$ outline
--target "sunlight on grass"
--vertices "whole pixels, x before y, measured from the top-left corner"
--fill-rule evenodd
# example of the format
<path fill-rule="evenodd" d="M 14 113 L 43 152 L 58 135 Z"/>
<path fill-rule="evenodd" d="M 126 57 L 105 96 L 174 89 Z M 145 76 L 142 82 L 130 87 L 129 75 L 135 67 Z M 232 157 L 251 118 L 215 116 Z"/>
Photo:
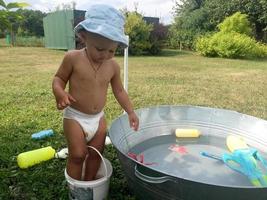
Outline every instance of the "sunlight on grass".
<path fill-rule="evenodd" d="M 63 172 L 65 165 L 65 160 L 58 160 L 54 159 L 28 169 L 22 170 L 17 167 L 16 156 L 22 152 L 50 145 L 57 150 L 66 146 L 62 131 L 62 113 L 56 110 L 54 98 L 51 91 L 51 81 L 64 55 L 64 51 L 49 50 L 44 48 L 19 48 L 1 47 L 0 52 L 0 78 L 1 82 L 0 91 L 1 96 L 0 105 L 0 141 L 1 145 L 0 164 L 0 199 L 41 199 L 67 199 L 67 188 Z M 267 119 L 267 60 L 237 60 L 214 58 L 205 58 L 190 52 L 166 51 L 159 57 L 129 57 L 129 95 L 136 109 L 157 105 L 196 105 L 228 109 Z M 105 152 L 105 156 L 112 161 L 114 172 L 111 182 L 110 199 L 135 199 L 129 193 L 114 148 L 108 147 Z M 109 124 L 123 112 L 109 89 L 107 104 L 105 108 L 106 117 Z M 51 127 L 56 133 L 53 137 L 39 141 L 32 141 L 30 137 L 32 133 Z M 123 57 L 116 58 L 122 67 Z"/>

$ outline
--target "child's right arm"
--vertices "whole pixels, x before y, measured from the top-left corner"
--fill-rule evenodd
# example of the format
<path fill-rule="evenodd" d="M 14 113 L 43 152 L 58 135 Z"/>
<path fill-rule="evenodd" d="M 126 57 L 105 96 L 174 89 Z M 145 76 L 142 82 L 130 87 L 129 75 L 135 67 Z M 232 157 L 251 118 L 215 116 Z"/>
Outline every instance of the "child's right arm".
<path fill-rule="evenodd" d="M 57 108 L 61 110 L 70 105 L 72 101 L 75 102 L 76 100 L 68 93 L 65 90 L 66 85 L 71 75 L 72 69 L 71 56 L 70 52 L 66 53 L 64 58 L 53 80 L 52 86 L 54 97 L 55 95 L 57 106 Z"/>

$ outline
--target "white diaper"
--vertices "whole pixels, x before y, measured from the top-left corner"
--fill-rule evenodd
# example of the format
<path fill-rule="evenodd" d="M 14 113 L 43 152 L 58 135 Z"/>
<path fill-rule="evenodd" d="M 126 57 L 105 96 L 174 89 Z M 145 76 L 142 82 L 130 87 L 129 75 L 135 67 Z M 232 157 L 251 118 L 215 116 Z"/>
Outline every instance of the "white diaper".
<path fill-rule="evenodd" d="M 63 118 L 70 119 L 74 120 L 78 122 L 82 128 L 85 134 L 85 137 L 87 142 L 91 140 L 94 136 L 97 130 L 98 130 L 100 118 L 104 115 L 104 112 L 102 110 L 100 113 L 92 115 L 86 114 L 79 111 L 70 107 L 68 107 L 64 109 Z"/>

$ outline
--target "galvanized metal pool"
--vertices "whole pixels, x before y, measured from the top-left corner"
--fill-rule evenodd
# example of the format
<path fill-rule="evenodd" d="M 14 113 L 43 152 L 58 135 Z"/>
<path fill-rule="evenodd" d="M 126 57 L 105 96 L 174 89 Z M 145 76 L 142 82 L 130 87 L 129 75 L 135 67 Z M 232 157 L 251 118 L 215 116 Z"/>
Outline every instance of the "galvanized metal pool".
<path fill-rule="evenodd" d="M 226 138 L 229 134 L 234 135 L 242 136 L 248 144 L 248 145 L 257 149 L 266 160 L 267 156 L 267 121 L 251 116 L 229 110 L 195 106 L 158 106 L 136 110 L 140 121 L 140 129 L 136 132 L 129 128 L 128 115 L 122 115 L 112 123 L 109 131 L 109 135 L 112 142 L 117 151 L 119 159 L 126 176 L 129 187 L 135 194 L 138 199 L 150 199 L 161 200 L 165 199 L 188 200 L 267 200 L 267 187 L 256 187 L 251 184 L 247 177 L 229 168 L 222 162 L 202 156 L 200 152 L 205 151 L 217 155 L 221 155 L 226 152 L 229 152 L 226 145 Z M 176 128 L 192 128 L 197 129 L 201 132 L 201 136 L 197 138 L 177 138 L 174 133 Z M 183 151 L 180 152 L 172 151 L 172 147 L 183 147 Z M 129 153 L 133 155 L 139 155 L 143 160 L 134 159 Z"/>

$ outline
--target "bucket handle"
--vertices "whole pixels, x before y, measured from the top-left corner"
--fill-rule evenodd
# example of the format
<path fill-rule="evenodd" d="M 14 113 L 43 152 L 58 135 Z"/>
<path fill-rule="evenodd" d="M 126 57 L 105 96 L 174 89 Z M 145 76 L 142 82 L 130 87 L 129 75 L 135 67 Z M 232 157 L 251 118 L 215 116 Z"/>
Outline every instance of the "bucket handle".
<path fill-rule="evenodd" d="M 107 179 L 109 178 L 107 177 L 108 175 L 107 167 L 103 157 L 101 154 L 95 147 L 87 145 L 89 146 L 86 146 L 96 151 L 101 158 L 102 161 L 105 169 L 105 174 L 106 174 L 104 178 Z M 67 173 L 66 168 L 65 171 L 65 175 L 69 176 Z M 71 185 L 74 186 L 74 184 L 70 182 L 67 182 Z M 78 181 L 76 180 L 74 179 L 74 181 Z"/>
<path fill-rule="evenodd" d="M 136 164 L 135 167 L 135 176 L 141 180 L 145 182 L 156 184 L 165 183 L 163 182 L 169 181 L 173 181 L 173 178 L 169 176 L 154 177 L 146 175 L 142 173 L 138 170 L 138 166 Z"/>
<path fill-rule="evenodd" d="M 106 164 L 104 158 L 101 154 L 95 147 L 87 145 L 87 147 L 91 148 L 92 149 L 97 152 L 101 159 L 103 163 L 105 170 L 105 175 L 106 173 L 105 177 L 107 180 L 108 173 Z"/>

